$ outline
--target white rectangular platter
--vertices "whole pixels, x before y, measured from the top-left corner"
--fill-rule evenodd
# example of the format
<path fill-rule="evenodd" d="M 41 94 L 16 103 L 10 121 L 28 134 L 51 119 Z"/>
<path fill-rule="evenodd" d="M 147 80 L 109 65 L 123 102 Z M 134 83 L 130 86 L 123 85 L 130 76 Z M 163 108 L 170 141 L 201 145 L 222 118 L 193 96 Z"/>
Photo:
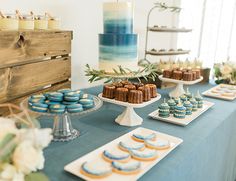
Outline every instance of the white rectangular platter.
<path fill-rule="evenodd" d="M 101 92 L 98 96 L 100 99 L 106 102 L 112 103 L 115 104 L 122 106 L 129 107 L 137 108 L 141 108 L 153 103 L 157 101 L 161 98 L 161 95 L 159 94 L 157 94 L 157 97 L 151 99 L 150 101 L 144 102 L 140 104 L 134 104 L 126 102 L 118 101 L 114 99 L 110 99 L 108 98 L 102 97 L 102 93 Z"/>
<path fill-rule="evenodd" d="M 206 101 L 203 101 L 203 107 L 197 110 L 197 111 L 192 113 L 192 115 L 185 115 L 187 116 L 183 119 L 175 118 L 171 113 L 170 117 L 166 118 L 160 117 L 158 111 L 159 111 L 158 109 L 155 111 L 149 114 L 149 116 L 153 118 L 154 119 L 156 119 L 162 121 L 171 123 L 183 126 L 186 126 L 187 125 L 195 119 L 206 111 L 211 107 L 215 104 L 214 103 Z"/>
<path fill-rule="evenodd" d="M 235 87 L 236 90 L 236 86 L 229 85 L 223 84 L 219 84 L 221 85 L 218 85 L 202 93 L 204 96 L 211 97 L 215 98 L 220 99 L 231 101 L 234 101 L 232 100 L 236 99 L 236 93 L 235 91 L 235 96 L 225 96 L 220 93 L 213 93 L 212 91 L 222 87 L 222 86 L 227 88 L 228 87 Z"/>
<path fill-rule="evenodd" d="M 183 140 L 179 138 L 162 133 L 152 130 L 141 127 L 138 128 L 114 140 L 95 150 L 70 163 L 64 167 L 64 170 L 73 174 L 83 179 L 90 181 L 98 180 L 101 181 L 127 181 L 136 180 L 138 179 L 142 176 L 155 165 L 166 156 L 179 145 L 183 142 Z M 115 173 L 113 173 L 109 176 L 102 179 L 93 179 L 82 174 L 81 175 L 80 169 L 82 164 L 86 161 L 101 159 L 102 152 L 107 149 L 110 149 L 118 146 L 119 141 L 125 141 L 132 138 L 130 137 L 135 133 L 140 132 L 138 131 L 143 131 L 153 133 L 153 132 L 157 134 L 157 139 L 160 138 L 164 140 L 169 140 L 171 144 L 171 146 L 169 149 L 158 151 L 158 158 L 155 160 L 151 161 L 141 162 L 141 166 L 142 168 L 140 172 L 136 174 L 128 175 L 123 175 Z"/>

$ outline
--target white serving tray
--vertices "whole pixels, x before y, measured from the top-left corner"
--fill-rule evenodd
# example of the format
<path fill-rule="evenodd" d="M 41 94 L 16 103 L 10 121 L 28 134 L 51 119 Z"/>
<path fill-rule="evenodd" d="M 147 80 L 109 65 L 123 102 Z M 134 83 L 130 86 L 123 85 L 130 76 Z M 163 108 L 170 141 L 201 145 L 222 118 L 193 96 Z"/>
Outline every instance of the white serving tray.
<path fill-rule="evenodd" d="M 97 149 L 85 155 L 70 163 L 64 167 L 64 170 L 73 174 L 85 180 L 92 181 L 96 180 L 103 181 L 131 181 L 139 179 L 141 177 L 149 170 L 161 160 L 166 156 L 179 145 L 183 142 L 183 140 L 179 138 L 162 133 L 152 130 L 141 127 L 138 128 L 116 139 Z M 94 160 L 101 159 L 101 155 L 104 150 L 113 148 L 118 146 L 119 141 L 124 141 L 128 139 L 132 139 L 131 136 L 135 133 L 141 131 L 143 131 L 152 133 L 155 132 L 157 136 L 157 138 L 162 138 L 160 139 L 168 140 L 171 142 L 171 146 L 169 149 L 158 151 L 158 157 L 156 160 L 152 161 L 141 162 L 141 165 L 142 169 L 140 173 L 129 175 L 123 175 L 115 173 L 113 173 L 109 176 L 102 179 L 93 179 L 84 175 L 80 172 L 81 165 L 86 161 L 90 161 Z"/>
<path fill-rule="evenodd" d="M 197 111 L 192 113 L 192 115 L 185 115 L 187 116 L 183 119 L 179 119 L 174 117 L 172 113 L 168 118 L 166 118 L 160 117 L 158 111 L 160 110 L 158 109 L 155 111 L 149 114 L 149 116 L 153 118 L 154 119 L 158 119 L 158 120 L 171 123 L 183 126 L 186 126 L 187 125 L 195 119 L 206 111 L 211 107 L 215 104 L 214 103 L 206 101 L 203 101 L 203 108 L 198 109 Z"/>
<path fill-rule="evenodd" d="M 209 97 L 218 98 L 216 99 L 221 99 L 229 101 L 234 101 L 232 100 L 236 99 L 236 93 L 234 97 L 224 96 L 219 93 L 212 93 L 211 91 L 217 88 L 221 88 L 219 87 L 224 86 L 229 87 L 233 85 L 221 84 L 219 85 L 218 85 L 202 93 L 202 95 Z"/>
<path fill-rule="evenodd" d="M 126 126 L 134 126 L 141 125 L 143 121 L 143 120 L 134 110 L 134 108 L 141 108 L 153 103 L 157 101 L 161 98 L 161 95 L 159 94 L 157 94 L 157 97 L 151 99 L 150 101 L 144 102 L 141 104 L 134 104 L 126 102 L 118 101 L 114 99 L 111 99 L 102 97 L 102 93 L 101 92 L 98 96 L 100 99 L 106 102 L 107 102 L 122 106 L 125 106 L 126 108 L 123 113 L 116 118 L 115 122 L 121 125 Z"/>

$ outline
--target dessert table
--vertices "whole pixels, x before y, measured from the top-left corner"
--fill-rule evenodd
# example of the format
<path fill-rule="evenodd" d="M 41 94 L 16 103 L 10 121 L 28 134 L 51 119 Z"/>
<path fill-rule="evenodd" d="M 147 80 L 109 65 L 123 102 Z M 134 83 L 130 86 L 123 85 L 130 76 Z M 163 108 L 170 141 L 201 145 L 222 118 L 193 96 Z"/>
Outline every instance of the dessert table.
<path fill-rule="evenodd" d="M 161 101 L 149 105 L 135 111 L 144 119 L 142 127 L 152 129 L 181 138 L 185 141 L 181 145 L 143 176 L 140 180 L 171 181 L 206 181 L 210 180 L 215 181 L 235 181 L 236 177 L 236 101 L 226 101 L 205 97 L 203 98 L 216 104 L 213 107 L 199 117 L 186 127 L 179 126 L 172 124 L 166 123 L 149 118 L 148 114 L 156 110 Z M 54 142 L 44 151 L 46 162 L 44 172 L 50 177 L 51 181 L 72 181 L 81 179 L 64 171 L 64 166 L 74 160 L 126 133 L 138 127 L 127 127 L 121 126 L 115 123 L 116 117 L 125 109 L 123 107 L 108 103 L 104 103 L 103 107 L 97 111 L 87 116 L 81 117 L 72 117 L 72 125 L 81 132 L 81 137 L 70 142 Z M 190 87 L 190 91 L 195 93 L 198 90 L 202 92 L 214 86 L 210 84 L 199 84 Z M 42 127 L 52 127 L 53 121 L 46 117 L 41 117 L 40 120 Z M 97 95 L 102 91 L 102 87 L 95 87 L 86 90 L 86 92 Z M 169 90 L 157 90 L 164 97 L 168 96 Z"/>

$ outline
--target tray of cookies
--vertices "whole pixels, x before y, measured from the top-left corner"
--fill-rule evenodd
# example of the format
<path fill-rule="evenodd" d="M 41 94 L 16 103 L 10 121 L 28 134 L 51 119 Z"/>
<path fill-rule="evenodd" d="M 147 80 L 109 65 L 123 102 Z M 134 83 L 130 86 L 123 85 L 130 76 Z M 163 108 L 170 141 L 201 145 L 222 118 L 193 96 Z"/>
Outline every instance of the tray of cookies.
<path fill-rule="evenodd" d="M 151 118 L 166 122 L 167 122 L 183 126 L 186 126 L 206 111 L 214 105 L 214 103 L 203 100 L 198 90 L 196 97 L 187 90 L 186 94 L 184 94 L 177 98 L 170 98 L 167 102 L 164 98 L 164 102 L 158 106 L 158 109 L 148 115 L 151 117 Z"/>
<path fill-rule="evenodd" d="M 137 180 L 145 174 L 149 170 L 155 165 L 159 162 L 178 146 L 184 141 L 179 138 L 145 128 L 140 127 L 118 138 L 95 150 L 70 163 L 64 167 L 64 170 L 85 180 L 91 181 L 94 180 L 103 180 L 101 181 L 110 180 L 114 181 L 127 180 Z"/>
<path fill-rule="evenodd" d="M 225 100 L 232 101 L 236 98 L 236 87 L 235 85 L 221 84 L 219 85 L 218 85 L 202 93 L 204 96 L 216 98 Z"/>

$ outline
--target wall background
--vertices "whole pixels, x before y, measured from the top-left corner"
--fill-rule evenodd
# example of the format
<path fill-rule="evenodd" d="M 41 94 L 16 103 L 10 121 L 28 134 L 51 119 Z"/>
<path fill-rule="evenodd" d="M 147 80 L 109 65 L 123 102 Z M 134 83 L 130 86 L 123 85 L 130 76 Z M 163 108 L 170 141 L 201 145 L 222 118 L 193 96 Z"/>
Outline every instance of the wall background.
<path fill-rule="evenodd" d="M 15 9 L 19 9 L 21 13 L 27 13 L 32 10 L 36 14 L 44 14 L 45 11 L 49 12 L 53 15 L 60 17 L 62 20 L 62 28 L 68 30 L 73 30 L 72 59 L 72 87 L 75 89 L 93 86 L 100 83 L 95 83 L 91 84 L 87 82 L 87 77 L 84 76 L 84 72 L 85 64 L 88 63 L 92 67 L 96 68 L 98 65 L 98 34 L 103 32 L 102 5 L 103 2 L 112 0 L 35 0 L 31 1 L 27 0 L 0 0 L 0 7 L 2 12 L 14 12 Z M 134 22 L 134 32 L 139 33 L 139 59 L 143 58 L 144 54 L 146 23 L 148 11 L 153 7 L 154 2 L 158 2 L 155 0 L 128 0 L 135 3 Z M 158 34 L 152 33 L 150 37 L 152 40 L 149 47 L 158 49 L 163 48 L 169 49 L 170 48 L 175 48 L 176 42 L 176 35 L 170 34 Z M 152 19 L 151 23 L 153 24 L 169 26 L 176 25 L 178 17 L 168 12 L 162 13 L 156 11 L 151 18 Z M 174 5 L 178 5 L 176 0 L 166 0 L 160 2 L 165 2 Z M 160 58 L 152 58 L 152 60 L 156 60 Z"/>

